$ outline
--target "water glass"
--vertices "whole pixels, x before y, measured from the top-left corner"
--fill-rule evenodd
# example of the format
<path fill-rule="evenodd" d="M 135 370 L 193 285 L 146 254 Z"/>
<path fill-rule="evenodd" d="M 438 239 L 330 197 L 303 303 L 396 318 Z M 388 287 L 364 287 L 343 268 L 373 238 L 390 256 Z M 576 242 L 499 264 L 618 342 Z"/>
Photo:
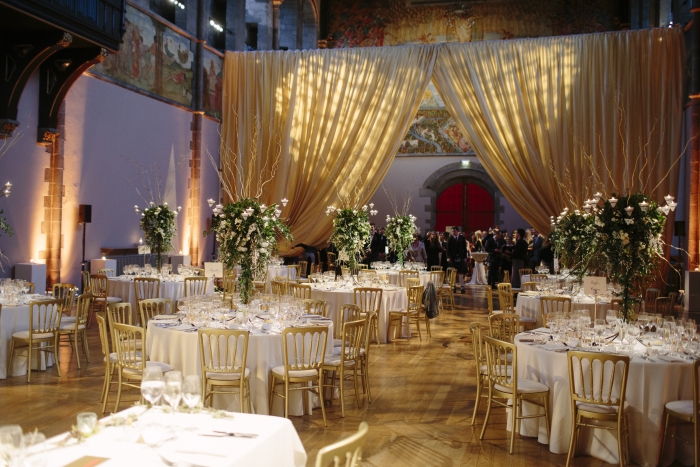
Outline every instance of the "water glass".
<path fill-rule="evenodd" d="M 94 433 L 95 428 L 97 424 L 97 414 L 90 412 L 85 412 L 77 414 L 77 421 L 76 426 L 78 431 L 83 435 L 88 436 Z"/>
<path fill-rule="evenodd" d="M 199 376 L 195 375 L 189 375 L 185 377 L 182 388 L 182 394 L 183 400 L 190 409 L 191 412 L 198 404 L 201 400 L 202 395 L 201 380 Z"/>
<path fill-rule="evenodd" d="M 170 371 L 165 376 L 165 385 L 163 395 L 164 400 L 170 405 L 174 412 L 179 405 L 182 395 L 182 384 L 183 380 L 181 371 Z"/>
<path fill-rule="evenodd" d="M 5 425 L 0 427 L 0 460 L 3 460 L 5 465 L 9 467 L 18 467 L 22 465 L 23 449 L 24 451 L 22 428 L 18 425 Z"/>
<path fill-rule="evenodd" d="M 152 406 L 156 404 L 163 394 L 165 386 L 163 374 L 159 367 L 146 367 L 143 372 L 141 386 L 141 393 L 144 399 L 148 400 Z"/>

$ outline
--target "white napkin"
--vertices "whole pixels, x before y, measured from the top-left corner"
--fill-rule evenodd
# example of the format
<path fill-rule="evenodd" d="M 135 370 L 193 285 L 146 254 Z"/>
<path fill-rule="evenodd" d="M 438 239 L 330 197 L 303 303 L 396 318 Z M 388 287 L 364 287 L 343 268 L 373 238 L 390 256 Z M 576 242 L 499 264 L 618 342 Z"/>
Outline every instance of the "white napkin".
<path fill-rule="evenodd" d="M 543 348 L 547 350 L 553 351 L 557 350 L 568 349 L 568 347 L 563 344 L 559 343 L 548 343 L 544 345 L 543 344 Z"/>
<path fill-rule="evenodd" d="M 661 356 L 658 356 L 658 359 L 669 363 L 688 363 L 690 362 L 679 357 L 663 356 L 659 355 Z"/>
<path fill-rule="evenodd" d="M 176 316 L 172 315 L 157 315 L 151 318 L 152 320 L 163 321 L 167 321 L 180 319 Z"/>
<path fill-rule="evenodd" d="M 231 437 L 218 437 L 194 436 L 190 435 L 181 437 L 174 441 L 166 444 L 160 448 L 158 452 L 160 456 L 173 464 L 187 464 L 205 467 L 212 467 L 226 465 L 225 459 L 234 453 L 238 439 Z"/>

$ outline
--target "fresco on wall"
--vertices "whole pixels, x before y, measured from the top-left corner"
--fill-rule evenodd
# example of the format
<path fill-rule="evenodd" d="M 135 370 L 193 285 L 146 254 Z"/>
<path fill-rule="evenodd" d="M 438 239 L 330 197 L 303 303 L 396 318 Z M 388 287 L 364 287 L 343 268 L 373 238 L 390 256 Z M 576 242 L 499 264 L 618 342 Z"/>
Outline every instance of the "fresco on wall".
<path fill-rule="evenodd" d="M 460 2 L 443 2 L 439 5 L 409 6 L 405 0 L 387 0 L 383 2 L 368 0 L 346 0 L 331 3 L 331 32 L 334 47 L 356 47 L 438 43 L 459 41 L 463 42 L 586 33 L 619 29 L 616 16 L 619 8 L 618 2 L 614 0 L 585 0 L 574 2 L 566 0 L 508 0 L 500 2 L 481 2 L 472 4 Z"/>
<path fill-rule="evenodd" d="M 221 119 L 222 113 L 222 70 L 223 58 L 214 53 L 206 49 L 204 50 L 203 69 L 204 77 L 203 82 L 204 86 L 203 93 L 203 107 L 206 114 L 216 118 Z"/>
<path fill-rule="evenodd" d="M 192 89 L 194 56 L 192 41 L 131 6 L 127 4 L 125 23 L 126 31 L 118 54 L 111 55 L 103 62 L 92 67 L 89 72 L 107 77 L 189 107 L 192 107 Z"/>

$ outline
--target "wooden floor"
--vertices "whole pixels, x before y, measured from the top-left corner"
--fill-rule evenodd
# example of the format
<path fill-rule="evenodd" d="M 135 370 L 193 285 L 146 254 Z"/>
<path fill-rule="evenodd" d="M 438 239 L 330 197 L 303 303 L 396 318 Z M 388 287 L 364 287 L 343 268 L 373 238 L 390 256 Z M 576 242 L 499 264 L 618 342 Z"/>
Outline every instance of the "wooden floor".
<path fill-rule="evenodd" d="M 367 421 L 371 427 L 365 449 L 363 465 L 368 466 L 563 466 L 567 456 L 551 454 L 546 445 L 539 444 L 535 439 L 516 436 L 514 455 L 508 453 L 509 434 L 505 429 L 505 419 L 502 413 L 492 419 L 483 442 L 478 440 L 483 414 L 482 410 L 475 427 L 469 426 L 475 397 L 475 367 L 472 354 L 468 323 L 474 321 L 486 322 L 487 311 L 483 288 L 467 288 L 466 294 L 456 294 L 458 306 L 432 321 L 432 339 L 411 339 L 410 345 L 403 341 L 372 348 L 370 368 L 373 402 L 358 408 L 353 397 L 346 398 L 346 418 L 340 418 L 340 408 L 337 400 L 327 411 L 328 427 L 324 429 L 320 411 L 315 409 L 313 416 L 291 417 L 310 458 L 307 465 L 313 465 L 318 449 L 346 436 L 356 430 L 361 421 Z M 61 352 L 62 375 L 59 379 L 55 368 L 32 374 L 32 383 L 28 386 L 25 376 L 0 380 L 0 424 L 21 424 L 25 431 L 36 428 L 50 437 L 70 429 L 77 413 L 85 411 L 101 412 L 99 398 L 104 374 L 96 329 L 89 333 L 92 362 L 78 370 L 75 359 L 68 347 Z M 610 464 L 587 457 L 575 458 L 573 465 L 590 467 Z M 135 395 L 127 400 L 136 401 Z"/>

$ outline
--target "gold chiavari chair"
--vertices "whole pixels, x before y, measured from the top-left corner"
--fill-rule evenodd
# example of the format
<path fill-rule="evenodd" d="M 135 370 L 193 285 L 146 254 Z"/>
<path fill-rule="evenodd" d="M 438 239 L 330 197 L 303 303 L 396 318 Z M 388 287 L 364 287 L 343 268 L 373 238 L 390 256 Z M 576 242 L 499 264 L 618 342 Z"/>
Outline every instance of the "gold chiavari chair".
<path fill-rule="evenodd" d="M 122 302 L 122 299 L 118 297 L 112 297 L 108 295 L 108 280 L 107 276 L 101 275 L 94 275 L 90 274 L 90 292 L 94 297 L 92 314 L 94 314 L 95 310 L 95 307 L 99 305 L 102 309 L 106 310 L 109 305 Z M 91 320 L 89 317 L 88 322 L 88 329 L 90 326 Z"/>
<path fill-rule="evenodd" d="M 491 286 L 487 285 L 485 287 L 487 302 L 487 306 L 489 313 L 489 315 L 492 315 L 496 313 L 503 313 L 503 311 L 499 309 L 500 310 L 494 310 L 493 299 L 493 292 Z"/>
<path fill-rule="evenodd" d="M 63 323 L 71 322 L 75 322 L 76 318 L 77 317 L 71 316 L 73 303 L 75 294 L 77 291 L 77 287 L 69 283 L 57 283 L 53 285 L 52 295 L 54 299 L 62 300 L 61 310 Z"/>
<path fill-rule="evenodd" d="M 396 329 L 399 328 L 403 333 L 404 327 L 406 330 L 406 335 L 408 343 L 410 344 L 411 324 L 415 324 L 419 337 L 422 342 L 420 327 L 420 310 L 423 308 L 422 299 L 424 287 L 419 285 L 407 289 L 407 298 L 408 304 L 406 310 L 396 311 L 389 312 L 389 327 L 388 332 L 391 333 L 393 326 L 393 339 L 396 340 Z"/>
<path fill-rule="evenodd" d="M 131 304 L 127 302 L 122 303 L 115 303 L 108 306 L 106 316 L 107 314 L 107 321 L 110 328 L 112 328 L 113 324 L 126 324 L 131 325 L 133 322 L 133 318 L 132 313 Z"/>
<path fill-rule="evenodd" d="M 307 314 L 312 314 L 320 316 L 327 317 L 327 309 L 326 302 L 322 300 L 310 299 L 302 299 L 302 303 L 304 307 Z"/>
<path fill-rule="evenodd" d="M 419 279 L 419 275 L 418 271 L 412 270 L 400 270 L 398 274 L 398 284 L 401 288 L 406 286 L 406 279 L 410 278 L 414 278 Z"/>
<path fill-rule="evenodd" d="M 362 450 L 366 441 L 368 430 L 368 424 L 362 421 L 359 426 L 358 432 L 342 440 L 320 449 L 317 455 L 315 467 L 328 467 L 332 462 L 334 467 L 354 467 L 358 466 L 361 460 Z M 343 459 L 345 463 L 342 463 Z"/>
<path fill-rule="evenodd" d="M 325 379 L 324 386 L 328 388 L 335 388 L 337 383 L 339 390 L 341 405 L 341 417 L 345 418 L 345 401 L 344 384 L 346 377 L 351 377 L 353 382 L 357 406 L 360 407 L 357 371 L 359 364 L 359 358 L 364 336 L 365 319 L 361 319 L 356 321 L 345 322 L 342 327 L 343 330 L 340 354 L 325 358 L 323 366 L 324 378 Z M 331 404 L 332 400 L 333 389 L 331 389 Z"/>
<path fill-rule="evenodd" d="M 285 281 L 280 281 L 275 279 L 271 281 L 271 288 L 272 294 L 279 297 L 282 296 L 287 295 L 287 282 Z"/>
<path fill-rule="evenodd" d="M 113 341 L 117 359 L 118 391 L 114 412 L 118 411 L 121 398 L 121 393 L 124 386 L 132 388 L 139 389 L 143 374 L 143 370 L 147 367 L 155 367 L 159 369 L 163 372 L 170 372 L 173 368 L 169 365 L 161 362 L 151 361 L 146 361 L 140 350 L 145 347 L 145 330 L 141 327 L 117 323 L 111 324 L 113 336 Z"/>
<path fill-rule="evenodd" d="M 555 312 L 570 313 L 572 306 L 572 302 L 570 297 L 554 296 L 542 296 L 540 299 L 540 310 L 543 322 L 543 326 L 547 327 L 550 314 Z"/>
<path fill-rule="evenodd" d="M 519 270 L 519 274 L 521 281 L 523 276 L 524 275 L 530 275 L 532 274 L 532 270 L 527 268 L 522 268 Z"/>
<path fill-rule="evenodd" d="M 287 280 L 291 283 L 294 282 L 298 283 L 300 278 L 301 270 L 301 268 L 297 265 L 289 265 L 288 268 L 288 276 Z M 294 279 L 292 279 L 292 276 L 294 276 Z M 294 271 L 293 275 L 292 271 Z"/>
<path fill-rule="evenodd" d="M 200 276 L 194 276 L 190 277 L 186 277 L 184 280 L 184 293 L 185 297 L 200 295 L 205 295 L 206 291 L 208 278 Z"/>
<path fill-rule="evenodd" d="M 699 435 L 698 416 L 700 396 L 700 390 L 698 381 L 700 364 L 700 360 L 696 360 L 693 365 L 693 400 L 682 400 L 667 402 L 664 408 L 664 427 L 662 437 L 662 444 L 660 454 L 660 461 L 663 457 L 667 434 L 671 416 L 682 423 L 674 423 L 673 426 L 684 425 L 688 424 L 693 426 L 693 441 L 686 440 L 677 435 L 672 436 L 689 444 L 693 444 L 694 448 L 694 464 L 696 467 L 700 465 L 700 453 L 698 437 Z"/>
<path fill-rule="evenodd" d="M 27 383 L 30 382 L 32 367 L 32 352 L 37 351 L 43 353 L 45 366 L 47 362 L 46 352 L 52 352 L 56 361 L 56 366 L 59 378 L 61 376 L 58 349 L 58 335 L 61 319 L 62 300 L 54 300 L 31 301 L 29 305 L 28 330 L 12 333 L 7 363 L 7 375 L 11 376 L 13 359 L 15 350 L 27 348 Z"/>
<path fill-rule="evenodd" d="M 483 439 L 493 403 L 503 408 L 512 407 L 511 414 L 511 430 L 510 453 L 513 453 L 515 433 L 519 431 L 520 420 L 524 418 L 545 417 L 547 437 L 549 441 L 549 427 L 548 406 L 549 388 L 544 384 L 531 380 L 518 377 L 517 364 L 517 347 L 512 343 L 488 336 L 482 336 L 488 369 L 489 389 L 486 415 L 480 436 Z M 544 414 L 522 416 L 522 405 L 523 401 L 544 408 Z M 506 399 L 505 403 L 494 399 Z M 499 317 L 504 315 L 493 315 Z"/>
<path fill-rule="evenodd" d="M 103 355 L 103 363 L 105 367 L 105 373 L 101 398 L 99 401 L 103 403 L 102 412 L 105 414 L 107 402 L 109 392 L 113 383 L 112 378 L 117 362 L 116 352 L 111 352 L 107 328 L 107 323 L 103 313 L 96 313 L 100 338 L 101 348 Z"/>
<path fill-rule="evenodd" d="M 503 272 L 503 283 L 511 283 L 510 271 L 507 271 L 507 270 Z"/>
<path fill-rule="evenodd" d="M 283 343 L 283 354 L 284 364 L 273 368 L 271 372 L 270 395 L 269 409 L 272 414 L 274 395 L 284 399 L 284 410 L 285 418 L 288 418 L 289 406 L 289 391 L 310 391 L 316 393 L 323 402 L 323 368 L 328 328 L 324 326 L 309 327 L 285 328 L 282 333 Z M 308 412 L 307 407 L 309 399 L 306 395 L 302 394 L 304 413 Z M 284 386 L 284 393 L 275 390 L 278 379 Z M 327 426 L 324 403 L 320 403 L 325 427 Z M 301 386 L 289 387 L 297 384 Z"/>
<path fill-rule="evenodd" d="M 363 394 L 367 394 L 368 402 L 372 404 L 372 401 L 369 378 L 369 362 L 370 340 L 371 335 L 370 332 L 370 314 L 362 312 L 360 308 L 358 319 L 365 319 L 364 336 L 363 345 L 359 355 L 359 360 L 358 377 L 360 377 L 362 386 Z"/>
<path fill-rule="evenodd" d="M 476 398 L 471 423 L 472 427 L 475 423 L 479 405 L 482 398 L 488 398 L 487 390 L 489 381 L 488 376 L 488 368 L 486 360 L 486 355 L 483 348 L 482 331 L 481 324 L 477 322 L 471 322 L 469 326 L 472 337 L 472 345 L 476 369 Z"/>
<path fill-rule="evenodd" d="M 160 298 L 160 280 L 156 278 L 136 277 L 133 282 L 136 301 L 136 306 L 139 307 L 142 300 Z"/>
<path fill-rule="evenodd" d="M 499 300 L 499 304 L 503 313 L 515 314 L 515 304 L 511 284 L 509 283 L 500 283 L 496 286 L 498 287 Z M 534 329 L 536 322 L 535 318 L 527 317 L 520 317 L 520 324 L 526 329 Z"/>
<path fill-rule="evenodd" d="M 108 277 L 113 277 L 115 276 L 115 272 L 114 269 L 108 268 L 101 268 L 103 269 L 98 269 L 97 274 L 100 275 L 104 275 Z"/>
<path fill-rule="evenodd" d="M 360 307 L 363 313 L 369 313 L 369 326 L 368 331 L 369 335 L 374 337 L 379 348 L 380 344 L 379 330 L 378 317 L 380 311 L 382 300 L 383 289 L 379 288 L 363 287 L 354 288 L 354 303 Z"/>
<path fill-rule="evenodd" d="M 90 275 L 91 276 L 89 271 L 82 271 L 81 274 L 82 280 L 83 294 L 89 292 L 91 287 L 90 279 Z"/>
<path fill-rule="evenodd" d="M 308 277 L 308 262 L 306 261 L 300 261 L 298 262 L 299 270 L 299 274 L 298 278 L 305 279 L 309 278 Z"/>
<path fill-rule="evenodd" d="M 265 292 L 265 282 L 262 282 L 254 281 L 254 295 L 264 294 Z"/>
<path fill-rule="evenodd" d="M 610 308 L 618 312 L 622 311 L 622 304 L 623 300 L 620 298 L 611 299 L 611 304 Z M 642 301 L 634 300 L 631 304 L 631 310 L 632 314 L 637 315 L 641 312 L 642 308 Z"/>
<path fill-rule="evenodd" d="M 406 279 L 405 280 L 405 287 L 408 291 L 411 287 L 420 286 L 420 279 L 411 277 L 410 277 Z"/>
<path fill-rule="evenodd" d="M 80 370 L 80 363 L 78 347 L 78 339 L 81 339 L 83 351 L 85 357 L 88 363 L 90 362 L 90 357 L 87 339 L 87 323 L 90 310 L 92 306 L 92 302 L 93 298 L 91 293 L 79 295 L 77 303 L 75 320 L 71 322 L 61 322 L 58 333 L 60 348 L 60 338 L 65 334 L 68 338 L 68 342 L 75 352 L 77 365 Z"/>
<path fill-rule="evenodd" d="M 439 309 L 442 310 L 443 308 L 443 293 L 447 290 L 443 288 L 445 275 L 443 271 L 431 271 L 429 280 L 434 286 L 436 293 L 436 298 L 438 302 Z"/>
<path fill-rule="evenodd" d="M 346 275 L 350 273 L 349 268 L 344 266 L 341 266 L 341 274 L 345 276 Z"/>
<path fill-rule="evenodd" d="M 289 294 L 295 298 L 304 299 L 311 299 L 311 286 L 307 284 L 303 284 L 289 283 Z"/>
<path fill-rule="evenodd" d="M 489 316 L 489 322 L 490 336 L 494 337 L 494 338 L 509 342 L 513 342 L 515 335 L 519 332 L 520 322 L 520 318 L 517 314 L 505 313 L 500 313 Z"/>
<path fill-rule="evenodd" d="M 547 280 L 548 276 L 545 274 L 530 274 L 530 281 L 533 282 L 541 282 Z"/>
<path fill-rule="evenodd" d="M 172 299 L 157 298 L 140 300 L 139 307 L 141 324 L 146 330 L 149 321 L 155 316 L 160 315 L 170 315 L 174 313 L 174 307 Z"/>
<path fill-rule="evenodd" d="M 33 294 L 35 293 L 35 284 L 32 282 L 26 282 L 26 286 L 28 287 L 28 292 L 26 293 Z"/>
<path fill-rule="evenodd" d="M 673 316 L 673 303 L 670 297 L 660 297 L 656 299 L 654 309 L 656 313 L 660 313 L 663 317 L 669 316 Z"/>
<path fill-rule="evenodd" d="M 567 356 L 569 371 L 569 379 L 572 413 L 572 431 L 566 466 L 569 466 L 572 458 L 575 454 L 577 441 L 582 427 L 591 427 L 607 429 L 616 429 L 601 423 L 591 424 L 591 422 L 612 422 L 616 423 L 617 433 L 620 467 L 627 465 L 628 454 L 627 441 L 628 434 L 626 418 L 624 411 L 625 403 L 625 394 L 630 360 L 630 356 L 624 356 L 605 354 L 598 352 L 568 351 Z"/>
<path fill-rule="evenodd" d="M 222 286 L 224 294 L 224 299 L 230 298 L 234 296 L 237 292 L 238 279 L 237 275 L 224 275 L 222 282 Z"/>
<path fill-rule="evenodd" d="M 354 304 L 343 304 L 340 309 L 332 310 L 327 310 L 327 317 L 331 318 L 334 324 L 333 348 L 340 348 L 342 336 L 342 325 L 347 322 L 360 320 L 366 318 L 366 315 L 362 313 L 360 307 Z"/>
<path fill-rule="evenodd" d="M 644 311 L 650 313 L 654 313 L 656 312 L 653 308 L 655 304 L 656 300 L 660 295 L 660 290 L 656 288 L 647 288 L 644 297 Z"/>
<path fill-rule="evenodd" d="M 198 333 L 200 354 L 202 386 L 202 399 L 205 406 L 212 406 L 214 394 L 239 394 L 239 411 L 244 413 L 244 403 L 247 399 L 248 412 L 253 413 L 250 388 L 250 370 L 246 367 L 249 336 L 249 331 L 238 330 L 200 329 Z"/>
<path fill-rule="evenodd" d="M 456 268 L 447 268 L 445 279 L 446 277 L 446 283 L 442 285 L 441 290 L 441 295 L 444 296 L 449 297 L 450 309 L 454 309 L 455 304 L 454 299 L 454 289 L 456 282 L 457 276 L 457 272 Z"/>
<path fill-rule="evenodd" d="M 329 252 L 327 254 L 327 268 L 328 270 L 335 269 L 337 256 L 335 253 Z"/>
<path fill-rule="evenodd" d="M 443 271 L 443 270 L 442 266 L 437 265 L 433 265 L 430 270 L 431 272 L 434 271 Z"/>
<path fill-rule="evenodd" d="M 525 282 L 521 284 L 521 292 L 537 291 L 536 286 L 537 286 L 537 282 L 529 281 L 531 282 Z"/>

